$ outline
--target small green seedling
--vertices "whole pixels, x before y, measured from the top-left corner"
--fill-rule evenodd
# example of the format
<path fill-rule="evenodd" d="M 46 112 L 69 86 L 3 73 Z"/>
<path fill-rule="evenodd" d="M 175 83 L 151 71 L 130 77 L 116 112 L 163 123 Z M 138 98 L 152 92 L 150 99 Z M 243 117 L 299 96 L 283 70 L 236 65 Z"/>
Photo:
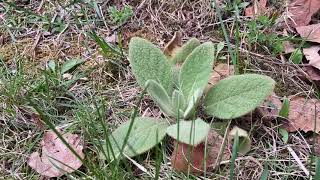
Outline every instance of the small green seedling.
<path fill-rule="evenodd" d="M 133 10 L 132 6 L 128 5 L 126 5 L 121 9 L 117 9 L 117 7 L 115 6 L 110 6 L 108 9 L 108 11 L 110 15 L 112 22 L 118 25 L 120 25 L 126 22 L 133 14 Z"/>
<path fill-rule="evenodd" d="M 138 83 L 141 87 L 146 89 L 148 93 L 159 107 L 163 113 L 167 115 L 168 119 L 175 119 L 178 123 L 169 125 L 167 120 L 163 119 L 146 118 L 138 117 L 133 119 L 134 122 L 129 122 L 122 125 L 109 136 L 111 143 L 105 143 L 104 157 L 111 161 L 118 158 L 124 158 L 121 156 L 121 148 L 123 154 L 130 157 L 138 155 L 150 149 L 162 140 L 167 134 L 178 141 L 194 146 L 197 145 L 205 140 L 210 130 L 210 124 L 196 117 L 196 113 L 199 105 L 200 100 L 204 94 L 204 90 L 208 84 L 215 57 L 215 45 L 209 41 L 202 44 L 196 39 L 191 39 L 175 53 L 175 57 L 167 58 L 162 51 L 150 42 L 141 38 L 135 37 L 131 39 L 129 46 L 129 58 L 132 70 Z M 205 94 L 204 104 L 204 108 L 207 114 L 220 119 L 233 119 L 245 115 L 253 110 L 264 101 L 266 97 L 270 95 L 273 89 L 275 84 L 274 80 L 266 76 L 254 74 L 247 74 L 233 76 L 220 81 Z M 124 137 L 126 133 L 131 133 L 124 149 L 123 147 Z M 133 128 L 128 132 L 128 123 L 133 123 Z M 183 63 L 181 68 L 176 68 L 176 63 Z"/>

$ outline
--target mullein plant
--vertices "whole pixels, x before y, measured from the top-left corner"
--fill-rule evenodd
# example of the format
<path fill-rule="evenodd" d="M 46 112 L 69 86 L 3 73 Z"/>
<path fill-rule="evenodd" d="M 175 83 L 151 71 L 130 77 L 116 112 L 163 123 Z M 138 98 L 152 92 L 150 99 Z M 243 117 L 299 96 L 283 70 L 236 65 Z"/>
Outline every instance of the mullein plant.
<path fill-rule="evenodd" d="M 231 120 L 242 116 L 252 111 L 264 101 L 272 92 L 275 84 L 274 80 L 267 76 L 254 74 L 235 75 L 220 81 L 215 85 L 204 95 L 204 91 L 208 84 L 216 55 L 215 52 L 215 45 L 211 42 L 200 43 L 197 39 L 193 38 L 188 41 L 181 47 L 174 50 L 174 54 L 167 56 L 156 46 L 147 40 L 137 37 L 133 37 L 129 44 L 129 59 L 132 70 L 138 83 L 151 97 L 161 110 L 167 117 L 162 119 L 147 117 L 135 117 L 131 120 L 121 125 L 113 132 L 109 136 L 104 146 L 103 154 L 101 153 L 102 158 L 112 161 L 123 158 L 136 156 L 149 150 L 162 141 L 165 136 L 168 135 L 180 143 L 195 147 L 205 141 L 211 128 L 210 124 L 197 117 L 196 113 L 199 106 L 200 99 L 204 98 L 204 107 L 206 114 L 218 119 Z M 181 68 L 176 64 L 182 64 Z M 172 124 L 168 122 L 177 122 Z"/>

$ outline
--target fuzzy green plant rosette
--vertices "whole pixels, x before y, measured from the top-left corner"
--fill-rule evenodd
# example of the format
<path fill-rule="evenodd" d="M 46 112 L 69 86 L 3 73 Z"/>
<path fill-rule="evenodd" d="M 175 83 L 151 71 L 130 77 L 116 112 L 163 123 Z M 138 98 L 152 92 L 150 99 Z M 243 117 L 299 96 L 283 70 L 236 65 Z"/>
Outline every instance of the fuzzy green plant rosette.
<path fill-rule="evenodd" d="M 194 172 L 205 171 L 206 166 L 211 167 L 205 163 L 217 161 L 211 156 L 207 156 L 205 152 L 209 152 L 206 145 L 212 143 L 208 137 L 212 133 L 217 134 L 212 128 L 213 122 L 203 120 L 197 116 L 197 111 L 199 106 L 203 106 L 206 114 L 215 118 L 228 121 L 242 116 L 252 111 L 262 103 L 272 92 L 275 84 L 274 80 L 267 76 L 255 74 L 234 75 L 218 82 L 206 94 L 204 91 L 208 84 L 213 67 L 215 58 L 217 55 L 215 51 L 216 45 L 211 42 L 200 43 L 197 39 L 193 38 L 188 41 L 182 46 L 175 49 L 174 54 L 167 56 L 156 46 L 147 40 L 137 37 L 131 39 L 129 46 L 129 58 L 131 67 L 137 81 L 141 88 L 145 90 L 159 107 L 166 118 L 161 119 L 149 117 L 134 117 L 129 121 L 121 125 L 108 137 L 109 141 L 104 146 L 104 151 L 101 156 L 109 161 L 136 156 L 146 152 L 161 142 L 166 134 L 175 140 L 175 149 L 172 155 L 172 165 L 175 170 L 185 172 L 189 166 L 196 167 Z M 232 133 L 240 137 L 244 132 L 239 128 Z M 191 158 L 200 159 L 200 161 L 195 162 L 186 157 L 186 153 Z M 178 152 L 180 151 L 186 151 L 186 149 L 194 149 L 187 152 Z M 179 158 L 186 158 L 179 162 Z M 183 64 L 178 68 L 177 64 Z M 175 163 L 176 159 L 180 164 Z M 250 145 L 250 140 L 246 143 Z M 248 149 L 242 152 L 246 153 Z"/>

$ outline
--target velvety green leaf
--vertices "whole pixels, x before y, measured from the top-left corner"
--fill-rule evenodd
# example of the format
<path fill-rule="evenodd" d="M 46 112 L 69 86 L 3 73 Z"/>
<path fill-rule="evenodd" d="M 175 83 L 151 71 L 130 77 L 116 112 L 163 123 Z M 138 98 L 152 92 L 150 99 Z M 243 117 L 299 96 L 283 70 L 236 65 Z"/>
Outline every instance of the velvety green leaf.
<path fill-rule="evenodd" d="M 155 80 L 164 87 L 168 94 L 171 94 L 173 90 L 173 82 L 174 84 L 173 75 L 173 71 L 169 63 L 164 55 L 161 50 L 150 42 L 141 38 L 135 37 L 130 40 L 129 46 L 129 58 L 132 70 L 138 82 L 141 87 L 145 87 L 145 83 L 149 80 Z"/>
<path fill-rule="evenodd" d="M 284 118 L 288 118 L 289 114 L 290 105 L 289 102 L 288 98 L 285 98 L 283 101 L 282 107 L 281 108 L 279 112 L 279 116 Z"/>
<path fill-rule="evenodd" d="M 192 38 L 186 42 L 176 53 L 174 57 L 173 56 L 172 61 L 174 64 L 178 62 L 182 62 L 185 61 L 188 56 L 196 47 L 200 45 L 200 41 L 199 40 L 195 38 Z"/>
<path fill-rule="evenodd" d="M 229 135 L 233 137 L 234 138 L 235 138 L 237 134 L 239 136 L 239 140 L 238 151 L 239 152 L 242 154 L 245 154 L 251 150 L 251 139 L 250 139 L 248 134 L 247 131 L 244 130 L 236 126 L 230 131 Z"/>
<path fill-rule="evenodd" d="M 147 91 L 149 94 L 153 99 L 159 106 L 162 111 L 166 114 L 170 116 L 174 116 L 175 113 L 172 111 L 174 110 L 171 103 L 171 100 L 168 95 L 166 91 L 160 84 L 153 80 L 148 80 L 147 82 L 148 86 Z"/>
<path fill-rule="evenodd" d="M 260 75 L 254 74 L 247 74 L 243 75 L 238 75 L 230 77 L 220 81 L 214 86 L 210 89 L 205 99 L 205 111 L 209 114 L 215 117 L 222 119 L 233 119 L 239 117 L 248 113 L 253 110 L 258 106 L 271 94 L 275 84 L 274 80 L 267 76 Z"/>
<path fill-rule="evenodd" d="M 195 108 L 196 108 L 199 101 L 202 95 L 203 91 L 199 89 L 195 91 L 193 95 L 190 99 L 188 105 L 185 110 L 184 115 L 183 114 L 184 119 L 189 119 L 190 115 L 192 115 L 194 111 L 195 113 Z"/>
<path fill-rule="evenodd" d="M 61 74 L 63 74 L 74 68 L 80 64 L 84 62 L 84 60 L 76 59 L 71 59 L 73 60 L 69 60 L 64 63 L 61 68 Z"/>
<path fill-rule="evenodd" d="M 217 58 L 220 52 L 224 47 L 224 42 L 219 42 L 217 45 L 217 49 L 216 56 Z"/>
<path fill-rule="evenodd" d="M 134 121 L 133 126 L 129 135 L 129 137 L 124 149 L 123 153 L 128 156 L 131 157 L 141 154 L 147 151 L 153 147 L 161 141 L 164 137 L 166 133 L 166 129 L 168 126 L 167 120 L 163 119 L 137 117 Z M 104 147 L 104 153 L 100 153 L 101 158 L 105 159 L 105 154 L 108 160 L 112 161 L 114 159 L 119 157 L 122 145 L 123 145 L 126 135 L 128 132 L 131 121 L 128 121 L 116 129 L 109 137 L 111 148 L 105 144 Z M 112 155 L 112 151 L 113 151 L 114 156 Z"/>
<path fill-rule="evenodd" d="M 167 134 L 178 141 L 184 143 L 195 146 L 204 141 L 208 134 L 210 130 L 210 125 L 202 120 L 200 119 L 195 119 L 197 120 L 185 121 L 181 120 L 176 124 L 172 125 L 167 128 Z"/>
<path fill-rule="evenodd" d="M 180 90 L 182 91 L 184 96 L 189 103 L 191 97 L 193 96 L 195 91 L 198 90 L 203 91 L 206 86 L 207 86 L 212 68 L 215 55 L 214 52 L 214 46 L 211 42 L 207 42 L 199 46 L 188 56 L 186 60 L 182 66 L 181 71 L 179 75 Z"/>
<path fill-rule="evenodd" d="M 176 115 L 175 117 L 177 118 L 182 117 L 183 115 L 183 111 L 185 108 L 185 103 L 184 98 L 181 92 L 177 90 L 174 90 L 172 96 L 172 104 L 174 111 L 174 112 Z M 179 113 L 179 117 L 178 116 L 178 112 Z"/>

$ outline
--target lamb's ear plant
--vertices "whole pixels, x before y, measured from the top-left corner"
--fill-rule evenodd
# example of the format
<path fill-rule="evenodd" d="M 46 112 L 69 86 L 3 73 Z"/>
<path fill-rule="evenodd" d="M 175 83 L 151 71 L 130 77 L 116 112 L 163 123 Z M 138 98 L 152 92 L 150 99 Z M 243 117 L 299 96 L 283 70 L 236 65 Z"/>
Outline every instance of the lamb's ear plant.
<path fill-rule="evenodd" d="M 168 118 L 177 120 L 177 124 L 169 125 L 165 119 L 157 119 L 136 117 L 133 127 L 123 153 L 127 156 L 131 157 L 142 153 L 150 149 L 162 140 L 166 134 L 180 142 L 195 146 L 204 141 L 208 135 L 211 126 L 206 122 L 196 117 L 197 108 L 207 86 L 213 66 L 215 57 L 215 46 L 212 42 L 207 42 L 200 44 L 199 40 L 193 38 L 180 48 L 174 56 L 169 59 L 164 55 L 162 51 L 150 42 L 141 38 L 133 37 L 129 44 L 129 59 L 132 70 L 139 85 L 143 88 L 147 88 L 148 93 Z M 275 82 L 270 77 L 254 74 L 246 74 L 233 76 L 219 82 L 209 90 L 205 96 L 204 105 L 207 114 L 220 119 L 234 119 L 246 114 L 253 110 L 263 102 L 266 97 L 270 95 L 274 87 Z M 110 135 L 111 142 L 105 146 L 105 152 L 107 159 L 112 160 L 119 157 L 119 147 L 123 146 L 124 136 L 128 131 L 128 123 L 124 123 Z M 176 67 L 176 63 L 183 63 L 180 69 Z"/>

